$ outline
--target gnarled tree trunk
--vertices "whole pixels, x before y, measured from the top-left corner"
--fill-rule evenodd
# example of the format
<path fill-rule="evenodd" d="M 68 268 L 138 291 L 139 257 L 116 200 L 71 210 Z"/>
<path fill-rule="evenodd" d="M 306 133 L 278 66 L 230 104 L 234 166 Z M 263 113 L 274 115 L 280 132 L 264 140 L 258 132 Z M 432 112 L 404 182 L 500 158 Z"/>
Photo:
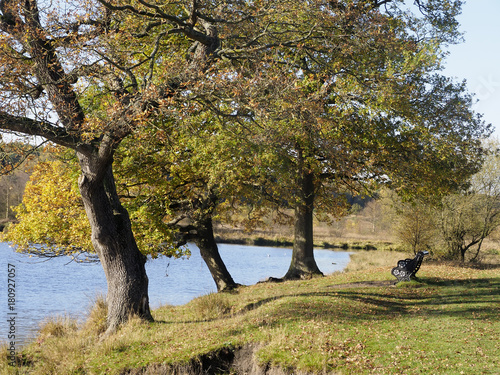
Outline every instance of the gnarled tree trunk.
<path fill-rule="evenodd" d="M 78 156 L 82 170 L 82 174 L 79 180 L 79 186 L 92 231 L 92 243 L 99 257 L 106 276 L 108 287 L 107 301 L 108 309 L 108 333 L 113 331 L 121 324 L 134 314 L 148 320 L 153 320 L 149 309 L 148 280 L 145 269 L 146 258 L 139 250 L 134 238 L 128 213 L 122 206 L 117 193 L 113 175 L 111 158 L 103 159 L 98 156 L 85 154 L 80 152 Z"/>
<path fill-rule="evenodd" d="M 219 199 L 218 195 L 209 189 L 209 191 L 204 193 L 200 193 L 199 196 L 191 201 L 184 201 L 181 203 L 172 203 L 170 207 L 172 210 L 184 211 L 180 216 L 171 222 L 180 232 L 180 237 L 177 243 L 178 246 L 182 245 L 189 241 L 194 242 L 199 249 L 202 258 L 206 264 L 217 287 L 218 291 L 230 290 L 239 286 L 234 281 L 223 261 L 220 255 L 214 235 L 212 218 Z M 185 225 L 178 224 L 184 219 L 188 219 L 189 224 Z"/>
<path fill-rule="evenodd" d="M 213 230 L 212 220 L 211 217 L 203 219 L 203 222 L 197 222 L 196 226 L 197 230 L 196 236 L 193 239 L 195 243 L 200 250 L 200 254 L 208 267 L 211 274 L 216 284 L 218 291 L 222 291 L 234 289 L 238 286 L 234 281 L 227 269 L 220 255 L 217 244 L 214 237 Z"/>

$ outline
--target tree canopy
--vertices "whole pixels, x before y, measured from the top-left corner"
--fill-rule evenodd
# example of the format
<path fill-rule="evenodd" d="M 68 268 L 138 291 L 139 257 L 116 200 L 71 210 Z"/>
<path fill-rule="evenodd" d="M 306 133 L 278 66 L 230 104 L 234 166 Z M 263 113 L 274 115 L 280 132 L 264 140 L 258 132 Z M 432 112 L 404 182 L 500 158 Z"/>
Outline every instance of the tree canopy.
<path fill-rule="evenodd" d="M 382 181 L 407 194 L 424 191 L 443 191 L 461 184 L 466 176 L 477 170 L 481 157 L 480 139 L 490 130 L 471 109 L 472 100 L 464 86 L 438 74 L 445 44 L 458 40 L 456 16 L 460 10 L 461 1 L 415 0 L 412 5 L 399 0 L 291 1 L 131 1 L 102 0 L 83 2 L 62 1 L 55 8 L 38 1 L 1 0 L 0 5 L 0 96 L 0 129 L 41 137 L 75 151 L 80 169 L 79 188 L 92 233 L 90 238 L 107 274 L 111 329 L 126 319 L 132 311 L 150 320 L 144 259 L 137 246 L 129 216 L 120 199 L 112 168 L 118 147 L 129 137 L 132 148 L 142 139 L 175 136 L 175 123 L 197 123 L 189 147 L 176 150 L 173 144 L 166 150 L 187 159 L 177 171 L 181 181 L 201 171 L 204 182 L 198 193 L 222 186 L 232 171 L 246 171 L 252 157 L 255 175 L 243 173 L 245 178 L 259 181 L 261 192 L 295 207 L 296 238 L 290 278 L 318 272 L 312 253 L 312 217 L 314 205 L 335 210 L 341 190 L 365 187 L 369 181 Z M 172 161 L 166 174 L 153 167 L 151 171 L 162 178 L 171 179 L 177 162 Z M 246 155 L 236 152 L 234 145 L 247 143 Z M 188 148 L 201 148 L 205 151 L 193 157 Z M 145 200 L 136 212 L 153 208 Z M 206 141 L 222 134 L 221 142 Z M 213 118 L 225 129 L 213 128 Z M 213 163 L 200 157 L 213 154 Z"/>
<path fill-rule="evenodd" d="M 466 184 L 468 176 L 478 170 L 481 162 L 481 139 L 489 134 L 490 129 L 472 109 L 473 98 L 465 91 L 465 86 L 439 74 L 443 55 L 441 43 L 453 41 L 457 37 L 452 14 L 457 8 L 434 4 L 428 8 L 418 2 L 425 16 L 419 19 L 411 14 L 398 11 L 396 3 L 384 2 L 385 8 L 376 2 L 348 2 L 347 4 L 331 3 L 328 11 L 312 6 L 304 12 L 297 10 L 296 17 L 302 28 L 310 30 L 311 38 L 303 43 L 262 61 L 256 74 L 242 73 L 225 82 L 227 92 L 232 94 L 232 103 L 222 113 L 229 117 L 235 112 L 248 114 L 248 121 L 239 121 L 238 125 L 249 132 L 248 139 L 263 150 L 259 155 L 260 181 L 265 195 L 273 202 L 295 208 L 295 226 L 294 257 L 287 277 L 298 277 L 319 272 L 313 260 L 312 217 L 314 208 L 337 216 L 345 212 L 342 192 L 369 189 L 372 183 L 385 183 L 406 197 L 446 193 Z M 435 23 L 440 11 L 442 23 Z"/>

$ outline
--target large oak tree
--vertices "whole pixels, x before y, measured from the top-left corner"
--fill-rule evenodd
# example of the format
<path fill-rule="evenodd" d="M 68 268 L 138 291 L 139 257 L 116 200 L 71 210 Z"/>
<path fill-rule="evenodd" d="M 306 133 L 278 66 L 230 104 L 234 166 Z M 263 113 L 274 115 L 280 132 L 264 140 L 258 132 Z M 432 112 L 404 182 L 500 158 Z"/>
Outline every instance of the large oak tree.
<path fill-rule="evenodd" d="M 260 146 L 261 151 L 253 162 L 260 167 L 253 184 L 271 202 L 293 208 L 295 233 L 292 261 L 285 278 L 299 278 L 321 273 L 313 257 L 313 213 L 322 211 L 338 217 L 344 208 L 343 193 L 369 189 L 372 183 L 388 183 L 401 194 L 408 196 L 426 193 L 439 194 L 461 187 L 481 163 L 481 139 L 489 134 L 490 129 L 471 108 L 473 101 L 463 85 L 439 74 L 444 53 L 442 47 L 455 41 L 458 35 L 455 17 L 460 11 L 460 2 L 415 1 L 414 13 L 404 10 L 407 4 L 397 1 L 335 1 L 288 4 L 286 11 L 274 3 L 271 7 L 279 11 L 280 20 L 287 19 L 287 23 L 269 26 L 269 33 L 295 32 L 305 37 L 297 44 L 282 44 L 281 48 L 269 51 L 251 66 L 236 67 L 233 75 L 219 83 L 217 94 L 231 97 L 231 106 L 226 102 L 215 109 L 220 116 L 233 117 L 236 126 L 247 131 L 249 143 Z M 204 100 L 212 94 L 206 89 Z"/>
<path fill-rule="evenodd" d="M 202 32 L 192 29 L 196 21 L 195 8 L 191 12 L 193 22 L 188 20 L 190 12 L 181 10 L 177 4 L 169 5 L 171 15 L 160 12 L 166 24 L 144 25 L 146 31 L 151 27 L 158 26 L 163 29 L 159 34 L 141 35 L 128 23 L 130 16 L 127 12 L 118 14 L 111 4 L 63 2 L 52 8 L 43 2 L 6 0 L 0 2 L 0 28 L 1 34 L 0 57 L 2 64 L 0 81 L 1 91 L 0 128 L 20 134 L 40 137 L 75 151 L 81 170 L 79 187 L 92 232 L 92 244 L 101 261 L 108 283 L 108 314 L 109 332 L 134 313 L 146 319 L 151 319 L 148 297 L 148 280 L 144 266 L 146 258 L 139 250 L 133 235 L 128 213 L 123 207 L 118 196 L 112 169 L 113 157 L 118 145 L 137 128 L 148 114 L 148 109 L 189 83 L 192 75 L 204 70 L 216 45 L 210 26 Z M 162 67 L 170 73 L 162 77 L 162 86 L 153 86 L 154 69 L 161 59 L 158 55 L 160 39 L 171 34 L 172 45 L 163 46 L 167 53 L 175 57 L 168 62 L 177 68 Z M 187 63 L 183 52 L 191 46 L 192 58 Z M 179 30 L 190 39 L 190 43 L 175 37 Z M 85 92 L 90 89 L 96 93 L 94 100 L 86 101 L 89 97 Z"/>
<path fill-rule="evenodd" d="M 0 26 L 1 34 L 0 57 L 2 64 L 0 82 L 2 101 L 0 115 L 0 128 L 31 136 L 40 136 L 57 144 L 76 150 L 81 172 L 79 187 L 92 232 L 92 244 L 101 261 L 108 283 L 108 323 L 111 332 L 133 312 L 146 319 L 152 319 L 149 308 L 148 281 L 144 266 L 146 258 L 138 249 L 132 233 L 128 214 L 121 204 L 117 194 L 112 170 L 113 154 L 120 142 L 131 132 L 133 121 L 127 121 L 128 115 L 134 108 L 126 107 L 126 100 L 123 96 L 116 101 L 116 105 L 123 106 L 115 112 L 124 112 L 124 116 L 118 117 L 118 113 L 110 114 L 109 119 L 98 127 L 93 127 L 91 118 L 79 101 L 78 79 L 84 84 L 93 64 L 102 75 L 102 84 L 114 84 L 105 80 L 106 68 L 89 47 L 100 33 L 106 32 L 107 22 L 94 22 L 75 8 L 72 16 L 61 20 L 57 12 L 61 10 L 44 8 L 44 2 L 30 1 L 7 1 L 0 1 Z"/>

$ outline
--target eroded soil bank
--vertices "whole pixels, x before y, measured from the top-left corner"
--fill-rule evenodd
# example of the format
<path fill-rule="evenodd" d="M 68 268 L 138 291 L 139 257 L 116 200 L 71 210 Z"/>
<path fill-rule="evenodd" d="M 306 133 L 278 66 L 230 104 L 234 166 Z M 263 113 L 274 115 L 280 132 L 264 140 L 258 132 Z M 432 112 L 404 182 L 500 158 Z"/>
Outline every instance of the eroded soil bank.
<path fill-rule="evenodd" d="M 160 364 L 150 365 L 144 368 L 130 370 L 122 373 L 122 375 L 220 375 L 224 374 L 245 375 L 313 375 L 311 374 L 291 369 L 287 371 L 279 368 L 259 365 L 256 359 L 256 353 L 259 348 L 259 344 L 248 344 L 242 347 L 233 349 L 228 348 L 208 354 L 191 361 L 187 364 L 181 365 L 166 365 Z M 328 373 L 328 375 L 334 375 L 334 373 Z"/>

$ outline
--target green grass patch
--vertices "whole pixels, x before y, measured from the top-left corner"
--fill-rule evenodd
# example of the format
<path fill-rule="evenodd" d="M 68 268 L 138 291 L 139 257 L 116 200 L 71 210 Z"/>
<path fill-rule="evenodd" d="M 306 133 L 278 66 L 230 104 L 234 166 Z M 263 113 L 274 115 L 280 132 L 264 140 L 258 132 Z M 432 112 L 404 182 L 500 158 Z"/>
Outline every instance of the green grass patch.
<path fill-rule="evenodd" d="M 498 310 L 500 303 L 500 279 L 497 269 L 482 270 L 424 263 L 416 281 L 393 285 L 389 267 L 374 267 L 360 271 L 339 273 L 323 278 L 274 284 L 266 283 L 241 288 L 233 294 L 214 294 L 198 298 L 183 306 L 165 306 L 154 311 L 155 322 L 149 324 L 134 318 L 115 334 L 103 339 L 87 326 L 79 330 L 60 326 L 67 323 L 60 321 L 47 328 L 36 341 L 18 353 L 21 365 L 16 368 L 9 367 L 3 354 L 0 363 L 0 374 L 120 374 L 133 369 L 151 369 L 160 366 L 175 365 L 179 366 L 213 360 L 221 353 L 231 352 L 253 345 L 258 363 L 263 366 L 277 367 L 293 372 L 356 374 L 500 374 L 500 344 L 498 340 L 500 325 Z"/>

